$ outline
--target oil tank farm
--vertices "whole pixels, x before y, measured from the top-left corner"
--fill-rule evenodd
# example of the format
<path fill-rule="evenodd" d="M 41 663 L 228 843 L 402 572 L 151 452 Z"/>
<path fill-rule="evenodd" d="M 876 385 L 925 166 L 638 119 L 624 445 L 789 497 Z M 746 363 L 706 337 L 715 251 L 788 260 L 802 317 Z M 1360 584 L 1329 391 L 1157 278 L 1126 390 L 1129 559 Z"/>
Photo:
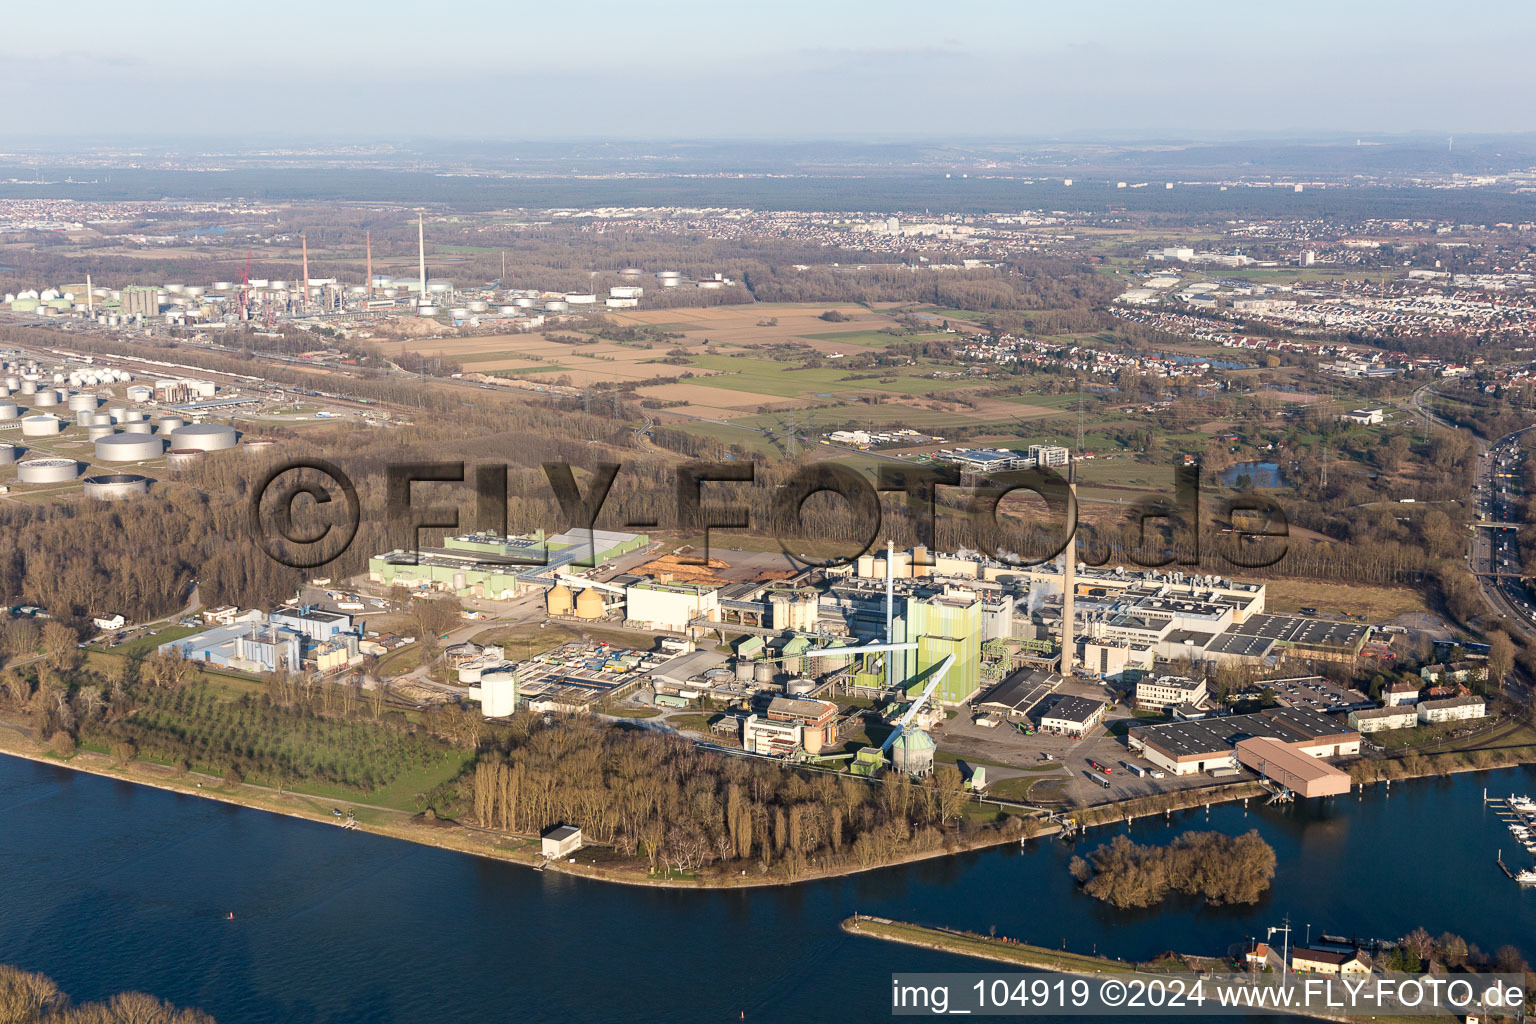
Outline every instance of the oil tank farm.
<path fill-rule="evenodd" d="M 20 409 L 15 402 L 0 402 L 0 420 L 9 420 L 18 418 L 20 414 Z"/>
<path fill-rule="evenodd" d="M 0 443 L 0 465 L 9 465 L 14 464 L 18 456 L 19 450 L 15 445 L 8 443 Z"/>
<path fill-rule="evenodd" d="M 22 434 L 26 436 L 43 437 L 56 435 L 61 431 L 62 421 L 57 417 L 46 414 L 40 414 L 24 417 L 21 421 Z"/>
<path fill-rule="evenodd" d="M 125 394 L 128 400 L 137 403 L 147 402 L 153 397 L 154 393 L 153 389 L 145 385 L 135 385 L 126 389 Z"/>
<path fill-rule="evenodd" d="M 75 481 L 78 474 L 78 464 L 74 459 L 52 458 L 35 458 L 25 460 L 17 464 L 18 480 L 23 483 L 36 484 L 49 484 Z"/>
<path fill-rule="evenodd" d="M 147 494 L 149 481 L 146 477 L 135 474 L 103 474 L 85 478 L 83 486 L 85 496 L 95 500 L 109 501 L 130 499 Z"/>
<path fill-rule="evenodd" d="M 39 390 L 35 395 L 33 401 L 33 407 L 50 407 L 57 406 L 59 401 L 58 392 L 51 388 Z"/>
<path fill-rule="evenodd" d="M 160 438 L 145 434 L 125 433 L 116 433 L 97 439 L 94 443 L 94 453 L 96 460 L 104 462 L 125 462 L 145 460 L 160 457 L 164 446 Z"/>
<path fill-rule="evenodd" d="M 77 412 L 94 412 L 97 407 L 98 400 L 96 395 L 83 392 L 70 395 L 67 403 L 69 410 Z"/>
<path fill-rule="evenodd" d="M 185 421 L 181 416 L 167 415 L 161 415 L 159 422 L 159 431 L 163 436 L 185 425 Z"/>
<path fill-rule="evenodd" d="M 205 451 L 215 451 L 233 448 L 237 442 L 237 433 L 233 427 L 221 424 L 208 423 L 183 426 L 173 431 L 170 436 L 171 448 L 190 448 Z"/>

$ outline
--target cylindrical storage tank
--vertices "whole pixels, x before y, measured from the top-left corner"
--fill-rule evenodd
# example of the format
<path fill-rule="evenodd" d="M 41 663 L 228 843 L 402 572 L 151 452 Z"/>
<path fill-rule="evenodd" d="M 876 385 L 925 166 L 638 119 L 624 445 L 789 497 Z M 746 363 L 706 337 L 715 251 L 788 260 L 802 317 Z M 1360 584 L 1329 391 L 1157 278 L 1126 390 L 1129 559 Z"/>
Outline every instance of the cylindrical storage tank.
<path fill-rule="evenodd" d="M 233 448 L 237 442 L 237 433 L 233 427 L 221 424 L 208 423 L 188 425 L 178 428 L 171 433 L 170 440 L 172 448 L 192 448 L 208 451 L 222 450 Z"/>
<path fill-rule="evenodd" d="M 26 396 L 31 396 L 36 395 L 38 390 L 36 382 L 29 380 L 23 380 L 20 387 L 21 393 Z"/>
<path fill-rule="evenodd" d="M 162 435 L 168 434 L 173 431 L 185 425 L 185 421 L 182 417 L 169 415 L 161 415 L 159 422 L 159 430 Z"/>
<path fill-rule="evenodd" d="M 150 435 L 153 431 L 152 425 L 147 421 L 139 420 L 141 421 L 133 421 L 123 424 L 122 429 L 125 434 L 144 435 Z"/>
<path fill-rule="evenodd" d="M 278 446 L 276 440 L 269 438 L 252 438 L 245 441 L 241 446 L 248 455 L 258 456 L 275 452 Z"/>
<path fill-rule="evenodd" d="M 874 556 L 870 554 L 862 554 L 858 556 L 856 565 L 857 577 L 866 579 L 873 578 L 874 574 Z"/>
<path fill-rule="evenodd" d="M 550 589 L 547 595 L 547 610 L 549 615 L 568 615 L 572 613 L 573 607 L 573 596 L 569 588 L 564 585 L 556 585 Z"/>
<path fill-rule="evenodd" d="M 134 474 L 104 474 L 85 478 L 83 486 L 85 496 L 97 500 L 107 501 L 128 499 L 147 494 L 148 478 Z"/>
<path fill-rule="evenodd" d="M 108 407 L 108 415 L 111 421 L 115 423 L 124 421 L 126 417 L 126 407 L 118 405 Z"/>
<path fill-rule="evenodd" d="M 76 418 L 76 423 L 82 427 L 90 427 L 96 425 L 97 418 L 95 412 L 82 410 L 77 413 Z"/>
<path fill-rule="evenodd" d="M 455 318 L 460 319 L 468 317 L 469 311 L 467 307 L 454 307 L 450 309 L 450 315 Z"/>
<path fill-rule="evenodd" d="M 771 684 L 773 679 L 774 671 L 773 665 L 766 661 L 761 661 L 756 663 L 755 668 L 755 680 L 757 684 L 764 685 Z"/>
<path fill-rule="evenodd" d="M 125 420 L 127 422 L 138 422 L 145 421 L 147 417 L 146 413 L 141 410 L 127 410 Z"/>
<path fill-rule="evenodd" d="M 163 444 L 159 438 L 142 434 L 128 433 L 118 433 L 102 437 L 94 441 L 94 454 L 97 461 L 110 462 L 123 462 L 138 461 L 155 458 L 162 454 Z"/>
<path fill-rule="evenodd" d="M 468 303 L 468 309 L 472 312 L 486 312 L 488 309 L 488 303 L 483 300 L 473 300 Z"/>
<path fill-rule="evenodd" d="M 5 387 L 11 391 L 15 391 L 21 387 L 21 378 L 16 375 L 7 375 L 4 379 Z"/>
<path fill-rule="evenodd" d="M 154 395 L 153 389 L 143 385 L 133 385 L 126 389 L 125 394 L 128 400 L 137 403 L 148 402 Z"/>
<path fill-rule="evenodd" d="M 110 436 L 115 433 L 115 428 L 109 423 L 104 423 L 100 424 L 94 424 L 88 427 L 88 440 L 95 441 L 101 438 Z"/>
<path fill-rule="evenodd" d="M 786 684 L 785 689 L 786 696 L 803 696 L 813 692 L 816 688 L 816 684 L 810 680 L 804 678 L 792 680 Z"/>
<path fill-rule="evenodd" d="M 67 403 L 69 409 L 73 411 L 85 411 L 94 412 L 98 404 L 97 396 L 90 393 L 81 392 L 70 396 Z"/>
<path fill-rule="evenodd" d="M 43 484 L 69 482 L 73 481 L 78 474 L 78 463 L 72 459 L 50 458 L 34 458 L 17 463 L 18 480 L 23 483 Z"/>
<path fill-rule="evenodd" d="M 441 310 L 435 305 L 425 304 L 417 307 L 417 312 L 420 317 L 430 317 L 438 315 Z"/>
<path fill-rule="evenodd" d="M 735 664 L 735 677 L 738 682 L 745 683 L 751 683 L 754 678 L 754 666 L 751 661 L 743 659 L 738 659 Z"/>
<path fill-rule="evenodd" d="M 604 605 L 601 592 L 594 588 L 589 587 L 581 591 L 576 597 L 575 610 L 577 617 L 585 619 L 597 619 L 602 617 L 604 612 Z"/>
<path fill-rule="evenodd" d="M 515 307 L 522 308 L 532 308 L 535 304 L 533 299 L 528 297 L 520 297 L 513 299 L 512 303 Z"/>
<path fill-rule="evenodd" d="M 40 390 L 35 394 L 33 403 L 34 407 L 50 407 L 58 405 L 58 392 L 53 389 L 49 388 Z"/>
<path fill-rule="evenodd" d="M 565 312 L 569 310 L 569 303 L 563 300 L 551 300 L 545 304 L 545 309 L 550 312 Z"/>
<path fill-rule="evenodd" d="M 20 410 L 17 404 L 13 402 L 5 401 L 7 402 L 0 402 L 0 419 L 7 420 L 19 418 Z"/>
<path fill-rule="evenodd" d="M 518 311 L 518 307 L 511 305 L 502 305 L 498 307 L 498 313 L 505 316 L 515 315 Z"/>
<path fill-rule="evenodd" d="M 62 423 L 58 417 L 45 414 L 26 416 L 21 420 L 22 432 L 23 436 L 50 436 L 55 435 L 60 431 Z"/>
<path fill-rule="evenodd" d="M 166 465 L 168 470 L 175 471 L 182 471 L 193 467 L 201 460 L 204 455 L 203 451 L 199 449 L 181 449 L 173 448 L 166 453 Z"/>
<path fill-rule="evenodd" d="M 14 445 L 9 443 L 0 442 L 0 465 L 11 465 L 16 461 L 19 449 Z"/>

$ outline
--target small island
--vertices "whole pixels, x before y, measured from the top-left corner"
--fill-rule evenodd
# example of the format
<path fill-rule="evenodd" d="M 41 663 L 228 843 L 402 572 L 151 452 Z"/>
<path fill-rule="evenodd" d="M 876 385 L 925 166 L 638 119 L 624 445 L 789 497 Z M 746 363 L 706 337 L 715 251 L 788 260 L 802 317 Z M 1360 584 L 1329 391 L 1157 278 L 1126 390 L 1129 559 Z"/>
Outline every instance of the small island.
<path fill-rule="evenodd" d="M 1276 868 L 1275 850 L 1254 829 L 1234 838 L 1217 832 L 1186 832 L 1165 846 L 1136 844 L 1122 834 L 1091 852 L 1087 858 L 1073 856 L 1068 868 L 1087 894 L 1119 908 L 1156 906 L 1173 893 L 1203 898 L 1208 904 L 1255 903 L 1268 890 Z"/>

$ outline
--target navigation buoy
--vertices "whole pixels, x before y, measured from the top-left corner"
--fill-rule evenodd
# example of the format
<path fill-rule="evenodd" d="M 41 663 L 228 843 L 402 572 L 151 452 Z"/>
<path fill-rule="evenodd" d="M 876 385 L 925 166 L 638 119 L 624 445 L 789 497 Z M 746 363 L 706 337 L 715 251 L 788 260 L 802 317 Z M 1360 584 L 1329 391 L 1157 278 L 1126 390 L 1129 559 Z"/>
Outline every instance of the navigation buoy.
<path fill-rule="evenodd" d="M 227 916 L 227 920 L 234 920 L 234 916 L 233 912 L 228 912 Z"/>

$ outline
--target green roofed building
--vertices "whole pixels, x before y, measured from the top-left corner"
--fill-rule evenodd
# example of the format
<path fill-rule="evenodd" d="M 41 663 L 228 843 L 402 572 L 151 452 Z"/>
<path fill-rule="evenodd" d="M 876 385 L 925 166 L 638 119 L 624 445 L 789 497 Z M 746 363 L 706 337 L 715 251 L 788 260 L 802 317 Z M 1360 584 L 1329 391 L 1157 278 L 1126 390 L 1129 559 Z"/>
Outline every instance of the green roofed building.
<path fill-rule="evenodd" d="M 978 692 L 981 685 L 982 604 L 975 592 L 951 588 L 942 593 L 924 597 L 908 597 L 904 613 L 899 622 L 898 635 L 917 643 L 917 649 L 897 655 L 905 664 L 897 663 L 908 694 L 914 696 L 920 692 L 946 657 L 954 656 L 954 663 L 933 697 L 945 705 L 961 704 Z"/>

